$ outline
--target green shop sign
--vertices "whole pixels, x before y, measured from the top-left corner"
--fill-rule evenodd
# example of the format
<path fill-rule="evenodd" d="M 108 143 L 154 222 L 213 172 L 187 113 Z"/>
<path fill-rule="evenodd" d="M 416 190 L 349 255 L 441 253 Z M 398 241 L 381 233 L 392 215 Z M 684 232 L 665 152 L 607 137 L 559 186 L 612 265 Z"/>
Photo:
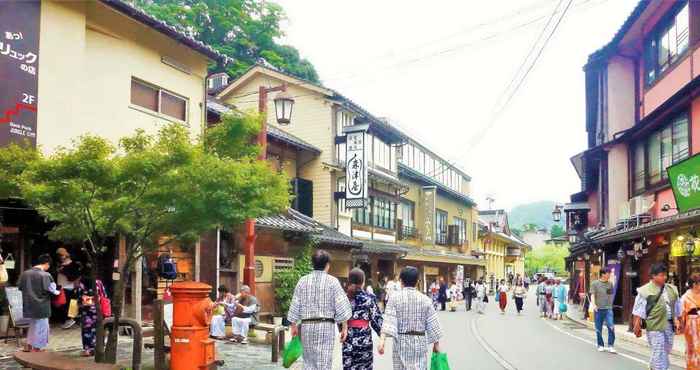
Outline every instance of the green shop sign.
<path fill-rule="evenodd" d="M 685 212 L 692 209 L 700 208 L 700 155 L 696 155 L 667 168 L 668 175 L 679 212 Z"/>

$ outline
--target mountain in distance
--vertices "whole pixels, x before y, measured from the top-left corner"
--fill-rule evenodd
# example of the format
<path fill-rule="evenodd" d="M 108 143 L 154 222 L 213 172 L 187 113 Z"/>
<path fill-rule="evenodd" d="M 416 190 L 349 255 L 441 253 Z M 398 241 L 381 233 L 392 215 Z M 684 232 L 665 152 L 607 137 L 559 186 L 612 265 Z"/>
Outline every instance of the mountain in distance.
<path fill-rule="evenodd" d="M 549 230 L 554 223 L 552 219 L 552 212 L 557 202 L 551 201 L 537 201 L 516 206 L 509 211 L 508 215 L 508 219 L 510 227 L 520 229 L 527 224 L 535 224 L 540 227 L 544 227 Z M 562 213 L 562 219 L 564 219 L 564 215 Z M 563 221 L 559 224 L 563 226 Z"/>

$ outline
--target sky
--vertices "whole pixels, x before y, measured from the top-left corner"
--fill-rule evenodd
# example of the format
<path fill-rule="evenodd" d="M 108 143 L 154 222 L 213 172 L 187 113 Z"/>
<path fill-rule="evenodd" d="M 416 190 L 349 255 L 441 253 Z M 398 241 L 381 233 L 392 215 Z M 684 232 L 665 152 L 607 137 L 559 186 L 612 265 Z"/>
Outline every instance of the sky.
<path fill-rule="evenodd" d="M 574 0 L 541 55 L 515 94 L 513 81 L 519 81 L 562 14 L 569 0 L 457 0 L 453 1 L 367 0 L 344 1 L 338 0 L 276 0 L 287 12 L 285 42 L 295 47 L 314 64 L 324 85 L 339 91 L 379 117 L 387 117 L 390 122 L 465 170 L 472 178 L 472 196 L 483 210 L 488 208 L 487 195 L 495 199 L 494 207 L 509 209 L 516 205 L 542 200 L 566 202 L 571 194 L 580 191 L 580 183 L 569 157 L 586 149 L 583 66 L 587 56 L 610 41 L 636 4 L 638 0 Z"/>

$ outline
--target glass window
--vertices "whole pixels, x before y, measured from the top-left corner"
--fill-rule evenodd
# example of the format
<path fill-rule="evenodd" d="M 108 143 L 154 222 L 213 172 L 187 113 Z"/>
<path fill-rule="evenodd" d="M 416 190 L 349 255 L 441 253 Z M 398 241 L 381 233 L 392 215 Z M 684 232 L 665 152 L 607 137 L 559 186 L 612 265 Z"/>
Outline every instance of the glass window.
<path fill-rule="evenodd" d="M 148 109 L 155 112 L 159 112 L 159 91 L 158 89 L 132 79 L 131 84 L 131 103 Z"/>
<path fill-rule="evenodd" d="M 369 205 L 363 208 L 353 208 L 353 222 L 360 224 L 367 225 L 371 224 L 370 208 L 373 202 L 373 198 L 371 196 L 369 199 Z"/>
<path fill-rule="evenodd" d="M 406 201 L 401 201 L 401 211 L 399 217 L 402 221 L 403 226 L 409 228 L 415 228 L 414 216 L 415 218 L 415 209 L 414 203 Z"/>
<path fill-rule="evenodd" d="M 187 115 L 187 100 L 169 93 L 161 90 L 161 113 L 177 119 L 182 121 L 186 121 Z"/>
<path fill-rule="evenodd" d="M 665 169 L 672 164 L 672 126 L 668 126 L 661 131 L 661 178 L 665 179 L 667 176 Z"/>
<path fill-rule="evenodd" d="M 661 139 L 660 132 L 654 132 L 649 138 L 647 142 L 647 176 L 650 184 L 655 184 L 661 180 Z"/>
<path fill-rule="evenodd" d="M 447 235 L 447 220 L 448 216 L 447 212 L 440 210 L 436 210 L 435 232 L 437 244 L 446 244 L 447 240 L 446 241 Z"/>
<path fill-rule="evenodd" d="M 638 143 L 634 148 L 633 170 L 634 188 L 635 193 L 642 191 L 645 187 L 645 149 L 643 143 Z"/>
<path fill-rule="evenodd" d="M 187 121 L 187 112 L 188 100 L 184 98 L 156 87 L 132 78 L 131 83 L 131 92 L 130 103 L 164 115 L 183 121 Z"/>
<path fill-rule="evenodd" d="M 463 219 L 458 217 L 454 217 L 454 225 L 458 225 L 459 231 L 458 238 L 459 244 L 464 244 L 467 239 L 467 224 L 466 220 Z"/>
<path fill-rule="evenodd" d="M 646 41 L 645 50 L 645 57 L 646 79 L 647 84 L 651 84 L 657 79 L 659 75 L 665 71 L 684 54 L 688 48 L 689 40 L 689 13 L 687 1 L 678 3 L 685 4 L 675 12 L 669 19 L 662 23 L 652 35 L 650 39 Z"/>
<path fill-rule="evenodd" d="M 689 155 L 688 121 L 687 115 L 683 114 L 674 121 L 672 127 L 672 162 L 675 163 L 686 159 Z"/>

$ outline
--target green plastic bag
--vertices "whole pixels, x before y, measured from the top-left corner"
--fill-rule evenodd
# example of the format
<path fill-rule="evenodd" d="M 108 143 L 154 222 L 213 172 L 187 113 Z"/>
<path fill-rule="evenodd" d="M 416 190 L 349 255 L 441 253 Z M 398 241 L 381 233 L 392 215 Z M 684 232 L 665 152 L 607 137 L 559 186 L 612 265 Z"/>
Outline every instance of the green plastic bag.
<path fill-rule="evenodd" d="M 302 356 L 303 350 L 302 344 L 299 336 L 295 336 L 285 348 L 282 355 L 284 368 L 289 368 L 298 358 Z"/>
<path fill-rule="evenodd" d="M 433 370 L 450 370 L 450 368 L 448 362 L 446 353 L 433 352 L 431 359 L 431 365 L 430 369 Z"/>

